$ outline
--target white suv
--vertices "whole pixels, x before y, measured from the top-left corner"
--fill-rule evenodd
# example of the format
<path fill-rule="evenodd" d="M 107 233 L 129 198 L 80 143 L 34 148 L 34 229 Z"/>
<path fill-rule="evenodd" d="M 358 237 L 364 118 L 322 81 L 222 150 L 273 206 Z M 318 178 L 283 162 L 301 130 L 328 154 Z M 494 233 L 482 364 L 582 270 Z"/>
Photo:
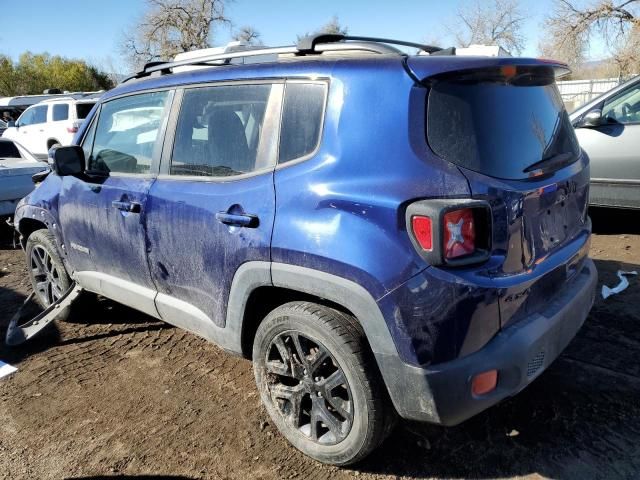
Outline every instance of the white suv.
<path fill-rule="evenodd" d="M 48 150 L 55 145 L 70 145 L 76 132 L 96 102 L 97 98 L 76 99 L 68 97 L 41 102 L 26 109 L 18 119 L 13 126 L 8 127 L 2 135 L 3 137 L 18 141 L 34 155 L 46 158 Z"/>

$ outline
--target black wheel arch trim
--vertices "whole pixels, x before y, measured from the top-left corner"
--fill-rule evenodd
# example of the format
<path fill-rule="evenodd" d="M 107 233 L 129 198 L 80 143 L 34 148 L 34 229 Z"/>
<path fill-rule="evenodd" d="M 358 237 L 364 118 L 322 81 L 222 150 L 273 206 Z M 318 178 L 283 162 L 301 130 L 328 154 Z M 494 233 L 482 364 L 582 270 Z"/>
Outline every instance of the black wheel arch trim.
<path fill-rule="evenodd" d="M 304 267 L 289 264 L 252 261 L 243 264 L 236 272 L 233 279 L 227 309 L 225 328 L 234 333 L 241 335 L 245 309 L 251 293 L 257 288 L 267 286 L 285 288 L 325 299 L 342 306 L 351 312 L 361 323 L 374 354 L 397 355 L 397 351 L 383 316 L 375 300 L 367 290 L 354 282 L 332 274 Z"/>
<path fill-rule="evenodd" d="M 284 288 L 322 298 L 342 306 L 351 312 L 358 320 L 362 326 L 388 392 L 396 410 L 402 416 L 410 417 L 406 403 L 403 399 L 407 392 L 409 377 L 403 375 L 404 369 L 410 367 L 401 360 L 379 306 L 371 294 L 362 286 L 350 280 L 325 272 L 289 264 L 252 261 L 244 264 L 238 269 L 232 282 L 227 311 L 225 329 L 225 336 L 228 340 L 222 347 L 236 354 L 242 354 L 241 343 L 245 309 L 252 291 L 260 287 L 270 286 Z M 428 385 L 422 384 L 418 389 L 422 394 L 420 400 L 423 410 L 429 412 L 433 421 L 437 421 L 437 416 Z"/>

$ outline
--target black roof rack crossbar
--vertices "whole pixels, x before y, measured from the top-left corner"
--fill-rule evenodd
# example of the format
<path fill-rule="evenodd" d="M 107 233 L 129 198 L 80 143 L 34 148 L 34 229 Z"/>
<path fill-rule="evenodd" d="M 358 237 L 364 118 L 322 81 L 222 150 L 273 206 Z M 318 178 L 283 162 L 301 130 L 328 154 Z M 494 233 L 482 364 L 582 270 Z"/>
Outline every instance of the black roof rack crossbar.
<path fill-rule="evenodd" d="M 141 71 L 125 79 L 121 83 L 148 76 L 156 72 L 163 74 L 170 73 L 173 68 L 183 66 L 214 66 L 216 61 L 218 65 L 228 65 L 232 59 L 261 56 L 289 54 L 299 56 L 332 51 L 346 51 L 350 50 L 365 51 L 382 54 L 397 54 L 404 55 L 401 51 L 390 45 L 399 45 L 413 47 L 431 53 L 443 50 L 438 47 L 397 40 L 370 37 L 350 36 L 335 34 L 319 34 L 302 38 L 296 46 L 269 47 L 244 49 L 215 54 L 204 55 L 182 60 L 165 62 L 157 61 L 147 63 Z"/>
<path fill-rule="evenodd" d="M 306 36 L 298 41 L 297 46 L 301 53 L 310 53 L 316 51 L 315 46 L 321 43 L 334 43 L 344 41 L 358 41 L 382 43 L 412 47 L 429 53 L 433 53 L 443 49 L 439 47 L 400 40 L 372 37 L 335 34 L 322 34 Z"/>

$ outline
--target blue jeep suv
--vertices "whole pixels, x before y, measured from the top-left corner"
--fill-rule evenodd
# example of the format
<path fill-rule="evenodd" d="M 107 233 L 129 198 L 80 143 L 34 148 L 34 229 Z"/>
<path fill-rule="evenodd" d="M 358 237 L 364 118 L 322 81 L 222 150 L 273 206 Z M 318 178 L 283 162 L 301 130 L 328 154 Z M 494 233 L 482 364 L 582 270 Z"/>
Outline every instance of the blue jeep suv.
<path fill-rule="evenodd" d="M 87 118 L 73 146 L 53 150 L 53 172 L 17 208 L 14 222 L 21 236 L 36 297 L 45 308 L 77 285 L 204 337 L 228 351 L 252 359 L 259 394 L 274 424 L 296 448 L 322 462 L 343 465 L 361 460 L 386 437 L 397 417 L 452 426 L 520 391 L 550 365 L 581 327 L 593 303 L 597 273 L 588 255 L 591 225 L 587 213 L 589 178 L 588 158 L 580 149 L 554 81 L 568 70 L 564 64 L 536 59 L 457 56 L 455 50 L 421 46 L 422 55 L 406 55 L 389 40 L 325 35 L 303 39 L 297 46 L 236 51 L 146 66 L 144 70 L 103 96 Z"/>

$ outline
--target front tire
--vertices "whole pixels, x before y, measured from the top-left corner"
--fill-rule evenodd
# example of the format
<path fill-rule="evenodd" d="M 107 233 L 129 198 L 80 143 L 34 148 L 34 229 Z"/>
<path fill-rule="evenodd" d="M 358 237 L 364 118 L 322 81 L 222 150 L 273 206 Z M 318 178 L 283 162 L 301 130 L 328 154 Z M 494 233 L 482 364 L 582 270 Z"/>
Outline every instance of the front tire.
<path fill-rule="evenodd" d="M 391 430 L 394 414 L 361 327 L 353 317 L 328 307 L 308 302 L 292 302 L 276 308 L 261 323 L 255 336 L 253 350 L 254 371 L 261 398 L 270 416 L 279 430 L 294 446 L 307 455 L 324 463 L 339 465 L 352 464 L 362 459 L 380 444 Z"/>
<path fill-rule="evenodd" d="M 28 272 L 31 280 L 36 302 L 44 309 L 60 298 L 71 286 L 72 282 L 65 268 L 57 248 L 55 238 L 52 233 L 45 229 L 34 231 L 28 238 L 25 249 Z M 58 315 L 58 319 L 65 320 L 69 315 L 71 309 L 67 308 Z"/>

